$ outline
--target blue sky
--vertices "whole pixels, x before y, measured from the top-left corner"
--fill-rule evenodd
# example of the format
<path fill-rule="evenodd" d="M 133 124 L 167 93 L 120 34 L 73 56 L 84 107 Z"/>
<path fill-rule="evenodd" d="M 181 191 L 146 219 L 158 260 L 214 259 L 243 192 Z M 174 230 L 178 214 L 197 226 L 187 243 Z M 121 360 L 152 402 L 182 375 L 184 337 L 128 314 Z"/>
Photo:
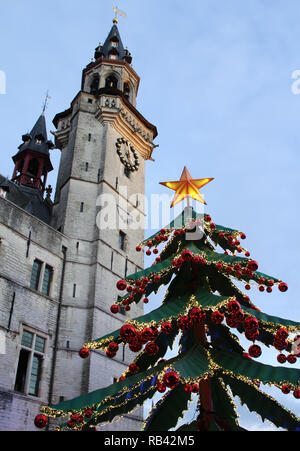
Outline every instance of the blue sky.
<path fill-rule="evenodd" d="M 263 311 L 283 317 L 300 318 L 299 295 L 300 288 L 299 267 L 299 193 L 300 97 L 291 92 L 293 70 L 300 69 L 300 4 L 298 0 L 191 0 L 187 2 L 176 0 L 118 0 L 118 7 L 127 12 L 127 19 L 120 19 L 119 28 L 123 42 L 132 51 L 134 68 L 141 78 L 137 107 L 148 120 L 157 126 L 159 135 L 156 141 L 160 146 L 154 153 L 155 163 L 147 162 L 146 194 L 165 193 L 165 188 L 157 184 L 161 181 L 178 179 L 185 164 L 194 178 L 215 177 L 215 181 L 204 188 L 208 209 L 215 222 L 244 231 L 248 237 L 246 244 L 263 272 L 281 278 L 289 284 L 289 292 L 284 295 L 276 291 L 272 296 L 255 292 L 252 298 Z M 99 41 L 104 42 L 112 24 L 112 3 L 107 0 L 94 0 L 84 3 L 78 0 L 16 0 L 1 7 L 0 26 L 0 70 L 5 71 L 7 79 L 7 94 L 0 96 L 0 123 L 1 157 L 0 174 L 11 176 L 13 169 L 11 157 L 16 153 L 22 134 L 30 130 L 41 112 L 45 92 L 49 89 L 51 98 L 46 115 L 49 130 L 55 130 L 51 122 L 55 114 L 67 108 L 80 89 L 81 71 L 89 62 Z M 248 427 L 259 428 L 256 416 L 244 414 Z M 300 404 L 285 396 L 287 405 L 300 415 Z M 53 150 L 51 158 L 56 170 L 59 163 L 59 150 Z M 55 187 L 56 171 L 48 181 Z M 275 363 L 275 353 L 266 361 Z"/>

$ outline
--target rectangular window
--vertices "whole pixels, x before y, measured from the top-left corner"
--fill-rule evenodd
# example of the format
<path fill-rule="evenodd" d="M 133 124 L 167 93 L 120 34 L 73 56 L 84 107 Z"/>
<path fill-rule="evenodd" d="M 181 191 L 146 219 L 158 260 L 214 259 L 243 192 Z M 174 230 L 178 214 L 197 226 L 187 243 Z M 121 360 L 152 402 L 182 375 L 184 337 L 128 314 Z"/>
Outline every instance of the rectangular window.
<path fill-rule="evenodd" d="M 101 178 L 101 169 L 99 169 L 98 172 L 98 178 L 97 176 L 98 184 L 100 182 Z"/>
<path fill-rule="evenodd" d="M 125 167 L 124 169 L 124 173 L 127 178 L 130 179 L 131 177 L 131 170 Z"/>
<path fill-rule="evenodd" d="M 73 298 L 77 297 L 76 296 L 76 289 L 77 287 L 75 283 L 73 286 Z"/>
<path fill-rule="evenodd" d="M 80 212 L 82 213 L 84 210 L 84 204 L 85 203 L 81 202 L 80 207 Z"/>
<path fill-rule="evenodd" d="M 88 136 L 88 141 L 91 142 L 92 135 L 89 133 Z"/>
<path fill-rule="evenodd" d="M 53 274 L 53 269 L 51 266 L 47 265 L 45 267 L 43 280 L 42 285 L 42 293 L 48 296 L 49 296 L 50 292 L 50 290 Z"/>
<path fill-rule="evenodd" d="M 89 168 L 89 164 L 87 161 L 85 164 L 85 170 L 87 173 Z"/>
<path fill-rule="evenodd" d="M 119 179 L 117 176 L 116 178 L 116 190 L 118 190 L 119 183 Z"/>
<path fill-rule="evenodd" d="M 93 102 L 94 101 L 90 98 L 88 98 L 88 103 L 92 104 Z"/>
<path fill-rule="evenodd" d="M 120 231 L 119 234 L 119 249 L 124 250 L 125 250 L 126 240 L 126 234 L 124 232 Z"/>
<path fill-rule="evenodd" d="M 34 290 L 38 290 L 39 286 L 40 277 L 42 266 L 43 263 L 40 261 L 36 259 L 33 264 L 31 278 L 30 284 L 30 288 Z"/>
<path fill-rule="evenodd" d="M 42 371 L 42 365 L 45 353 L 46 343 L 46 338 L 28 330 L 24 330 L 22 335 L 21 346 L 15 382 L 15 390 L 19 392 L 33 396 L 38 397 Z"/>

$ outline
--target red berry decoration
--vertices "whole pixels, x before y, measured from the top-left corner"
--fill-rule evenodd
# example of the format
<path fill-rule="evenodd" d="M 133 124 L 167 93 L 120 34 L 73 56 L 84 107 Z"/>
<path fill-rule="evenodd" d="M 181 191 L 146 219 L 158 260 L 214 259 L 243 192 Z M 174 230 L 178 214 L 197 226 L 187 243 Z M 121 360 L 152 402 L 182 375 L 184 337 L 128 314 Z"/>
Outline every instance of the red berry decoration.
<path fill-rule="evenodd" d="M 197 384 L 193 384 L 192 387 L 192 393 L 198 393 L 199 391 L 199 385 Z"/>
<path fill-rule="evenodd" d="M 35 417 L 34 423 L 37 428 L 41 429 L 45 428 L 48 422 L 48 418 L 44 415 L 40 414 Z"/>
<path fill-rule="evenodd" d="M 127 312 L 131 310 L 131 308 L 128 304 L 125 308 L 125 312 L 126 310 Z"/>
<path fill-rule="evenodd" d="M 89 409 L 85 411 L 84 416 L 87 418 L 91 418 L 93 415 L 93 411 Z"/>
<path fill-rule="evenodd" d="M 226 324 L 231 328 L 235 328 L 239 326 L 240 325 L 240 321 L 239 321 L 232 316 L 230 315 L 226 317 Z"/>
<path fill-rule="evenodd" d="M 108 349 L 106 352 L 107 357 L 111 359 L 112 359 L 116 356 L 116 352 L 110 352 Z"/>
<path fill-rule="evenodd" d="M 267 284 L 269 287 L 273 287 L 274 285 L 274 281 L 273 280 L 269 280 L 267 283 Z"/>
<path fill-rule="evenodd" d="M 278 338 L 280 340 L 285 340 L 289 335 L 289 333 L 287 329 L 283 327 L 281 327 L 281 328 L 277 330 L 276 335 L 276 339 Z"/>
<path fill-rule="evenodd" d="M 160 276 L 156 275 L 154 278 L 154 282 L 159 283 L 161 279 Z"/>
<path fill-rule="evenodd" d="M 254 317 L 247 317 L 244 322 L 244 326 L 246 330 L 257 330 L 259 325 L 259 324 L 258 320 Z"/>
<path fill-rule="evenodd" d="M 85 348 L 82 348 L 79 352 L 79 356 L 83 359 L 87 359 L 89 357 L 90 353 L 89 349 Z"/>
<path fill-rule="evenodd" d="M 149 303 L 149 299 L 147 298 L 145 298 L 143 302 L 145 303 L 143 304 L 148 304 Z"/>
<path fill-rule="evenodd" d="M 246 251 L 248 252 L 245 252 L 245 256 L 248 257 L 250 257 L 251 253 L 250 255 L 250 252 Z"/>
<path fill-rule="evenodd" d="M 166 391 L 166 387 L 163 383 L 159 382 L 157 384 L 157 388 L 158 392 L 163 393 Z"/>
<path fill-rule="evenodd" d="M 185 331 L 191 329 L 191 328 L 193 324 L 191 319 L 187 316 L 183 316 L 178 319 L 177 324 L 179 328 L 180 329 Z"/>
<path fill-rule="evenodd" d="M 281 389 L 282 393 L 287 394 L 289 394 L 291 390 L 289 386 L 285 384 L 286 385 L 283 385 Z"/>
<path fill-rule="evenodd" d="M 190 262 L 192 260 L 193 256 L 192 252 L 188 250 L 184 250 L 181 255 L 182 259 L 185 261 Z"/>
<path fill-rule="evenodd" d="M 157 255 L 159 252 L 159 251 L 156 247 L 153 251 L 153 254 Z"/>
<path fill-rule="evenodd" d="M 192 391 L 192 386 L 190 384 L 186 384 L 184 388 L 184 391 L 188 394 L 190 394 Z"/>
<path fill-rule="evenodd" d="M 278 351 L 282 351 L 286 349 L 287 349 L 288 345 L 288 342 L 285 340 L 280 341 L 275 339 L 273 344 L 276 350 L 277 349 Z"/>
<path fill-rule="evenodd" d="M 251 285 L 249 284 L 248 283 L 245 287 L 245 289 L 249 291 L 250 289 L 251 291 Z"/>
<path fill-rule="evenodd" d="M 238 301 L 234 300 L 230 301 L 227 305 L 227 309 L 230 313 L 234 313 L 239 311 L 241 307 Z"/>
<path fill-rule="evenodd" d="M 152 330 L 149 326 L 148 328 L 146 328 L 142 331 L 140 336 L 141 338 L 142 343 L 146 343 L 152 340 L 153 340 L 153 328 Z"/>
<path fill-rule="evenodd" d="M 266 289 L 267 293 L 272 293 L 272 291 L 273 291 L 271 287 L 269 287 Z"/>
<path fill-rule="evenodd" d="M 131 374 L 136 374 L 138 373 L 140 368 L 139 367 L 137 364 L 134 363 L 129 366 L 129 370 Z"/>
<path fill-rule="evenodd" d="M 277 361 L 281 364 L 282 364 L 286 363 L 287 359 L 285 355 L 283 354 L 279 354 L 277 358 Z"/>
<path fill-rule="evenodd" d="M 192 321 L 199 324 L 200 323 L 204 320 L 206 316 L 205 312 L 202 312 L 201 308 L 195 307 L 189 312 L 189 316 Z"/>
<path fill-rule="evenodd" d="M 259 358 L 261 356 L 262 352 L 261 348 L 259 348 L 261 347 L 257 345 L 253 345 L 249 348 L 249 352 L 248 350 L 250 356 L 254 358 Z"/>
<path fill-rule="evenodd" d="M 74 423 L 74 424 L 78 423 L 79 419 L 79 415 L 75 414 L 71 416 L 70 421 Z"/>
<path fill-rule="evenodd" d="M 148 355 L 153 356 L 158 353 L 159 347 L 155 344 L 157 343 L 151 342 L 147 344 L 145 348 L 145 351 Z"/>
<path fill-rule="evenodd" d="M 260 286 L 259 289 L 260 292 L 264 292 L 265 291 L 265 287 L 264 286 Z"/>
<path fill-rule="evenodd" d="M 112 353 L 116 353 L 119 349 L 119 347 L 117 343 L 113 342 L 111 342 L 108 346 L 108 351 Z"/>
<path fill-rule="evenodd" d="M 143 249 L 139 246 L 137 246 L 136 249 L 137 252 L 141 252 L 142 250 Z"/>
<path fill-rule="evenodd" d="M 120 310 L 118 305 L 112 305 L 111 308 L 112 309 L 110 309 L 113 314 L 117 314 Z"/>
<path fill-rule="evenodd" d="M 249 330 L 247 331 L 246 329 L 245 336 L 249 341 L 253 341 L 254 342 L 259 336 L 259 331 L 257 330 Z"/>
<path fill-rule="evenodd" d="M 126 282 L 122 280 L 123 281 L 119 281 L 117 284 L 117 286 L 118 290 L 123 291 L 127 288 L 127 284 Z"/>
<path fill-rule="evenodd" d="M 247 267 L 249 270 L 253 272 L 258 270 L 259 265 L 258 264 L 256 261 L 252 260 L 253 261 L 249 261 Z"/>
<path fill-rule="evenodd" d="M 216 265 L 216 269 L 219 270 L 219 271 L 223 269 L 223 265 L 221 263 L 217 263 Z"/>
<path fill-rule="evenodd" d="M 73 421 L 69 420 L 67 424 L 68 428 L 73 429 L 75 427 L 75 423 Z"/>
<path fill-rule="evenodd" d="M 146 255 L 149 256 L 151 256 L 152 253 L 150 249 L 146 251 Z"/>
<path fill-rule="evenodd" d="M 212 220 L 211 216 L 210 215 L 206 215 L 205 217 L 205 221 L 207 222 L 211 222 Z"/>
<path fill-rule="evenodd" d="M 246 235 L 247 234 L 241 233 L 240 235 L 241 239 L 245 240 L 247 238 Z"/>
<path fill-rule="evenodd" d="M 172 324 L 168 322 L 164 322 L 161 326 L 161 329 L 162 333 L 166 334 L 170 334 L 172 331 Z"/>
<path fill-rule="evenodd" d="M 216 311 L 211 315 L 211 320 L 216 324 L 221 324 L 223 322 L 224 318 L 224 314 L 220 313 L 222 312 Z"/>
<path fill-rule="evenodd" d="M 286 292 L 288 289 L 288 285 L 286 283 L 282 282 L 281 284 L 280 282 L 278 289 L 279 287 L 279 291 L 284 292 Z"/>
<path fill-rule="evenodd" d="M 287 359 L 288 363 L 293 364 L 295 364 L 297 361 L 297 357 L 295 355 L 291 354 L 290 353 L 287 357 Z"/>
<path fill-rule="evenodd" d="M 140 341 L 136 339 L 129 343 L 129 349 L 133 352 L 138 352 L 142 349 L 143 345 Z"/>
<path fill-rule="evenodd" d="M 232 316 L 236 321 L 241 322 L 242 322 L 244 318 L 244 314 L 242 310 L 239 310 L 239 311 L 232 313 Z"/>
<path fill-rule="evenodd" d="M 173 371 L 169 371 L 167 372 L 166 372 L 163 378 L 163 383 L 164 383 L 166 387 L 173 389 L 174 388 L 178 385 L 179 381 L 179 377 L 177 373 Z"/>
<path fill-rule="evenodd" d="M 120 336 L 122 339 L 124 341 L 129 343 L 137 338 L 137 332 L 134 326 L 127 324 L 125 324 L 120 330 Z"/>
<path fill-rule="evenodd" d="M 293 392 L 293 396 L 297 399 L 300 399 L 300 389 L 298 389 Z"/>

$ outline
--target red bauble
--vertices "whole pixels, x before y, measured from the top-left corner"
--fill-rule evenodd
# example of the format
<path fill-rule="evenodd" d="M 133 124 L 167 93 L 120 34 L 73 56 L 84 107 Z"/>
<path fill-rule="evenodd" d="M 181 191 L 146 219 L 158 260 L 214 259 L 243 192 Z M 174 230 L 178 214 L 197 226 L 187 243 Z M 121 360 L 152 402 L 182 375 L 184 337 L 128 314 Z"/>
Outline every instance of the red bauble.
<path fill-rule="evenodd" d="M 249 291 L 250 289 L 251 291 L 251 285 L 250 284 L 246 284 L 245 289 Z"/>
<path fill-rule="evenodd" d="M 146 343 L 152 340 L 153 340 L 153 330 L 149 327 L 143 330 L 140 335 L 142 344 L 143 343 Z"/>
<path fill-rule="evenodd" d="M 117 314 L 120 310 L 118 305 L 112 305 L 111 308 L 112 309 L 110 309 L 113 314 Z"/>
<path fill-rule="evenodd" d="M 250 255 L 250 252 L 246 251 L 248 252 L 245 252 L 245 256 L 248 257 L 250 257 L 251 253 Z"/>
<path fill-rule="evenodd" d="M 127 288 L 127 284 L 126 281 L 121 280 L 121 281 L 118 282 L 116 286 L 117 286 L 118 290 L 123 291 Z"/>
<path fill-rule="evenodd" d="M 188 394 L 190 394 L 192 391 L 192 386 L 190 384 L 186 384 L 184 388 L 184 391 Z"/>
<path fill-rule="evenodd" d="M 166 334 L 170 334 L 172 331 L 172 324 L 168 322 L 164 322 L 161 326 L 161 329 L 162 333 Z"/>
<path fill-rule="evenodd" d="M 117 343 L 113 342 L 111 342 L 108 346 L 108 351 L 112 353 L 116 353 L 119 349 L 119 347 Z"/>
<path fill-rule="evenodd" d="M 138 340 L 133 340 L 133 341 L 129 343 L 129 349 L 133 352 L 139 352 L 142 348 L 143 347 L 142 343 Z"/>
<path fill-rule="evenodd" d="M 205 312 L 203 312 L 200 308 L 196 307 L 195 307 L 189 312 L 189 316 L 192 321 L 199 324 L 200 323 L 204 320 L 206 316 Z"/>
<path fill-rule="evenodd" d="M 147 344 L 145 348 L 145 351 L 148 355 L 153 356 L 159 351 L 159 347 L 157 346 L 155 342 L 151 342 Z"/>
<path fill-rule="evenodd" d="M 179 328 L 179 329 L 183 330 L 187 330 L 191 329 L 192 325 L 192 320 L 187 316 L 183 316 L 178 319 L 177 324 Z"/>
<path fill-rule="evenodd" d="M 283 340 L 287 339 L 287 338 L 289 335 L 289 333 L 287 329 L 283 327 L 281 327 L 281 328 L 277 330 L 276 335 L 276 339 Z"/>
<path fill-rule="evenodd" d="M 295 355 L 291 354 L 290 353 L 287 357 L 287 359 L 288 363 L 293 364 L 295 364 L 297 361 L 297 357 Z"/>
<path fill-rule="evenodd" d="M 244 326 L 246 330 L 257 330 L 259 325 L 259 324 L 258 320 L 254 317 L 247 317 L 244 322 Z"/>
<path fill-rule="evenodd" d="M 149 248 L 146 252 L 147 257 L 148 256 L 151 256 L 152 253 L 150 249 Z"/>
<path fill-rule="evenodd" d="M 212 321 L 216 324 L 220 324 L 222 323 L 224 319 L 224 315 L 220 312 L 218 311 L 216 311 L 212 313 L 211 317 Z"/>
<path fill-rule="evenodd" d="M 242 322 L 244 318 L 244 314 L 242 310 L 238 310 L 237 312 L 232 313 L 232 316 L 236 321 L 241 322 Z"/>
<path fill-rule="evenodd" d="M 75 414 L 71 416 L 70 421 L 75 424 L 79 422 L 79 415 Z"/>
<path fill-rule="evenodd" d="M 159 283 L 161 279 L 159 275 L 156 275 L 154 278 L 154 282 L 157 283 Z"/>
<path fill-rule="evenodd" d="M 139 246 L 137 246 L 136 249 L 137 252 L 141 252 L 142 250 L 143 249 Z"/>
<path fill-rule="evenodd" d="M 289 386 L 285 384 L 285 386 L 284 384 L 281 388 L 282 393 L 287 394 L 289 394 L 291 390 Z"/>
<path fill-rule="evenodd" d="M 258 264 L 256 261 L 252 260 L 253 261 L 249 261 L 247 267 L 249 270 L 253 272 L 258 270 L 259 265 Z"/>
<path fill-rule="evenodd" d="M 126 310 L 127 312 L 131 310 L 131 308 L 128 304 L 125 308 L 125 312 Z"/>
<path fill-rule="evenodd" d="M 300 389 L 296 389 L 293 393 L 293 395 L 296 399 L 300 399 Z"/>
<path fill-rule="evenodd" d="M 265 291 L 265 287 L 264 286 L 260 286 L 259 289 L 260 292 L 264 292 Z"/>
<path fill-rule="evenodd" d="M 268 292 L 266 293 L 272 293 L 272 291 L 273 291 L 271 287 L 268 287 L 266 291 Z"/>
<path fill-rule="evenodd" d="M 216 265 L 216 269 L 219 271 L 223 269 L 223 265 L 221 263 L 217 263 Z"/>
<path fill-rule="evenodd" d="M 246 330 L 245 335 L 246 338 L 250 341 L 255 341 L 259 336 L 259 331 L 257 330 Z"/>
<path fill-rule="evenodd" d="M 288 289 L 288 285 L 285 283 L 283 282 L 279 284 L 279 287 L 278 287 L 281 292 L 286 292 Z"/>
<path fill-rule="evenodd" d="M 120 337 L 121 337 L 123 341 L 130 343 L 132 341 L 136 339 L 138 334 L 134 326 L 127 324 L 125 324 L 120 330 Z"/>
<path fill-rule="evenodd" d="M 89 409 L 85 411 L 84 416 L 87 418 L 91 418 L 93 415 L 93 411 Z"/>
<path fill-rule="evenodd" d="M 232 267 L 228 266 L 226 268 L 226 272 L 230 274 L 232 273 Z"/>
<path fill-rule="evenodd" d="M 198 393 L 199 391 L 199 385 L 197 384 L 193 384 L 192 387 L 192 393 Z"/>
<path fill-rule="evenodd" d="M 280 341 L 275 339 L 273 345 L 278 351 L 282 351 L 286 349 L 287 349 L 288 345 L 288 342 L 286 340 L 282 340 Z"/>
<path fill-rule="evenodd" d="M 240 235 L 241 239 L 245 240 L 247 238 L 246 235 L 247 234 L 241 233 Z"/>
<path fill-rule="evenodd" d="M 161 261 L 161 257 L 157 257 L 156 259 L 156 263 L 160 263 Z"/>
<path fill-rule="evenodd" d="M 287 359 L 285 355 L 283 354 L 279 354 L 277 358 L 277 361 L 281 364 L 282 364 L 286 363 Z"/>
<path fill-rule="evenodd" d="M 254 358 L 259 358 L 261 356 L 262 352 L 261 348 L 259 348 L 261 347 L 257 345 L 253 345 L 249 348 L 249 352 L 248 350 L 250 356 Z"/>
<path fill-rule="evenodd" d="M 44 415 L 40 414 L 35 417 L 34 423 L 37 428 L 41 429 L 45 428 L 48 422 L 48 418 Z"/>
<path fill-rule="evenodd" d="M 163 378 L 163 381 L 166 387 L 173 389 L 174 388 L 178 385 L 179 381 L 179 377 L 177 373 L 173 371 L 170 371 L 166 372 Z"/>
<path fill-rule="evenodd" d="M 133 291 L 133 287 L 129 286 L 127 288 L 127 292 L 130 293 Z"/>
<path fill-rule="evenodd" d="M 116 356 L 116 352 L 110 352 L 108 349 L 106 352 L 107 357 L 112 359 Z"/>
<path fill-rule="evenodd" d="M 149 303 L 149 299 L 147 298 L 145 298 L 143 302 L 145 303 L 143 304 L 148 304 Z"/>
<path fill-rule="evenodd" d="M 79 352 L 79 356 L 83 359 L 87 359 L 89 357 L 90 353 L 89 349 L 85 348 L 82 348 Z"/>
<path fill-rule="evenodd" d="M 229 302 L 228 302 L 227 306 L 227 310 L 231 313 L 235 313 L 239 311 L 241 307 L 238 301 L 234 300 L 233 300 Z"/>
<path fill-rule="evenodd" d="M 192 252 L 188 250 L 184 250 L 181 255 L 182 259 L 185 261 L 190 262 L 192 260 L 193 256 Z"/>
<path fill-rule="evenodd" d="M 159 393 L 164 393 L 166 391 L 166 387 L 163 383 L 159 382 L 157 384 L 157 389 Z"/>
<path fill-rule="evenodd" d="M 211 216 L 210 215 L 206 215 L 205 217 L 205 221 L 207 222 L 211 222 L 212 220 Z"/>
<path fill-rule="evenodd" d="M 156 247 L 153 251 L 153 254 L 157 255 L 159 252 L 159 251 Z"/>
<path fill-rule="evenodd" d="M 131 374 L 136 374 L 138 373 L 140 368 L 139 367 L 137 364 L 134 363 L 129 366 L 129 370 Z"/>
<path fill-rule="evenodd" d="M 235 328 L 239 326 L 240 322 L 241 321 L 236 320 L 233 316 L 227 316 L 226 319 L 226 324 L 231 328 Z"/>
<path fill-rule="evenodd" d="M 68 428 L 73 429 L 75 427 L 75 423 L 70 420 L 69 420 L 67 424 Z"/>

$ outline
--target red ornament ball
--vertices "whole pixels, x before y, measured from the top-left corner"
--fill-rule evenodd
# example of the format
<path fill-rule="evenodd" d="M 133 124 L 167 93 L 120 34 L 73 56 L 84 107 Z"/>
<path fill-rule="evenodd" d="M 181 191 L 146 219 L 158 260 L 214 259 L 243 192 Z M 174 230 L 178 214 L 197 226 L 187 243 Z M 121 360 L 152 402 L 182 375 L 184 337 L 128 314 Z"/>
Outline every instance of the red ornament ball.
<path fill-rule="evenodd" d="M 192 386 L 190 384 L 186 384 L 184 388 L 184 391 L 188 394 L 190 394 L 192 391 Z"/>
<path fill-rule="evenodd" d="M 289 386 L 285 384 L 285 386 L 284 384 L 281 388 L 282 393 L 287 394 L 289 394 L 291 390 Z"/>
<path fill-rule="evenodd" d="M 246 235 L 247 234 L 241 233 L 240 235 L 241 239 L 245 240 L 247 238 Z"/>
<path fill-rule="evenodd" d="M 123 291 L 127 288 L 127 283 L 124 281 L 122 280 L 118 282 L 117 285 L 116 284 L 118 290 Z"/>
<path fill-rule="evenodd" d="M 277 361 L 281 364 L 282 364 L 286 363 L 287 359 L 287 357 L 283 354 L 279 354 L 277 358 Z"/>
<path fill-rule="evenodd" d="M 161 331 L 165 334 L 170 334 L 172 331 L 172 324 L 168 322 L 164 322 L 161 326 Z"/>
<path fill-rule="evenodd" d="M 173 389 L 174 388 L 178 385 L 179 381 L 179 377 L 177 373 L 173 371 L 169 371 L 167 372 L 166 372 L 163 378 L 163 383 L 164 383 L 166 387 Z"/>
<path fill-rule="evenodd" d="M 265 287 L 264 286 L 260 286 L 259 289 L 260 292 L 264 292 L 265 291 Z"/>
<path fill-rule="evenodd" d="M 152 253 L 150 249 L 146 251 L 146 255 L 149 256 L 151 256 Z"/>
<path fill-rule="evenodd" d="M 85 411 L 84 416 L 87 418 L 91 418 L 93 415 L 93 411 L 89 409 Z"/>
<path fill-rule="evenodd" d="M 129 349 L 133 352 L 138 352 L 142 349 L 143 345 L 140 341 L 136 339 L 129 343 Z"/>
<path fill-rule="evenodd" d="M 137 364 L 134 363 L 129 366 L 129 370 L 131 374 L 136 374 L 138 373 L 140 368 L 139 367 Z"/>
<path fill-rule="evenodd" d="M 199 385 L 197 384 L 193 384 L 192 387 L 192 393 L 198 393 L 199 391 Z"/>
<path fill-rule="evenodd" d="M 156 275 L 154 278 L 154 282 L 157 283 L 159 283 L 161 279 L 159 275 Z"/>
<path fill-rule="evenodd" d="M 267 293 L 272 293 L 272 291 L 273 291 L 271 287 L 269 287 L 266 289 Z"/>
<path fill-rule="evenodd" d="M 145 351 L 148 355 L 152 356 L 156 355 L 159 350 L 158 344 L 157 346 L 156 343 L 152 342 L 151 342 L 147 344 L 145 348 Z"/>
<path fill-rule="evenodd" d="M 189 312 L 189 316 L 192 321 L 199 324 L 200 323 L 204 320 L 206 316 L 205 312 L 203 312 L 200 308 L 196 307 L 195 307 Z"/>
<path fill-rule="evenodd" d="M 253 345 L 249 348 L 249 352 L 248 350 L 250 356 L 254 358 L 259 358 L 261 356 L 262 352 L 261 348 L 259 348 L 261 347 L 257 345 Z"/>
<path fill-rule="evenodd" d="M 279 291 L 284 292 L 286 292 L 288 289 L 288 285 L 286 283 L 282 282 L 281 284 L 280 282 L 278 289 L 279 287 Z"/>
<path fill-rule="evenodd" d="M 192 260 L 193 256 L 192 252 L 188 250 L 184 250 L 181 255 L 182 259 L 185 261 L 190 262 Z"/>
<path fill-rule="evenodd" d="M 295 355 L 291 354 L 290 353 L 287 357 L 287 359 L 288 363 L 293 364 L 295 364 L 297 361 L 297 357 Z"/>
<path fill-rule="evenodd" d="M 110 309 L 113 314 L 117 314 L 120 310 L 118 305 L 112 305 Z"/>
<path fill-rule="evenodd" d="M 293 393 L 293 395 L 296 399 L 300 399 L 300 389 L 296 389 Z"/>
<path fill-rule="evenodd" d="M 157 255 L 159 252 L 159 251 L 156 247 L 153 251 L 153 254 Z"/>
<path fill-rule="evenodd" d="M 192 320 L 187 316 L 183 316 L 178 319 L 177 324 L 180 330 L 184 330 L 185 331 L 191 329 L 192 325 Z"/>
<path fill-rule="evenodd" d="M 247 317 L 244 322 L 244 326 L 246 330 L 257 330 L 259 325 L 259 324 L 258 320 L 255 317 L 251 316 L 253 317 Z"/>
<path fill-rule="evenodd" d="M 283 340 L 285 340 L 289 335 L 289 333 L 287 329 L 283 327 L 281 327 L 281 328 L 277 330 L 276 335 L 276 339 Z"/>
<path fill-rule="evenodd" d="M 113 342 L 111 342 L 108 346 L 108 351 L 112 353 L 116 353 L 119 349 L 119 347 L 117 343 Z"/>
<path fill-rule="evenodd" d="M 258 264 L 256 261 L 252 260 L 253 261 L 249 261 L 247 266 L 249 270 L 253 272 L 258 270 L 259 265 Z"/>
<path fill-rule="evenodd" d="M 216 324 L 221 324 L 223 322 L 224 318 L 224 314 L 220 313 L 222 312 L 216 311 L 214 312 L 213 312 L 211 317 L 212 321 Z"/>
<path fill-rule="evenodd" d="M 139 246 L 137 246 L 136 249 L 137 252 L 141 252 L 142 250 L 143 249 Z"/>
<path fill-rule="evenodd" d="M 89 357 L 90 353 L 89 349 L 85 348 L 82 348 L 79 352 L 79 356 L 83 359 L 87 359 Z"/>
<path fill-rule="evenodd" d="M 234 300 L 233 300 L 229 302 L 228 302 L 227 306 L 227 310 L 232 313 L 238 312 L 239 311 L 241 307 L 238 301 Z"/>
<path fill-rule="evenodd" d="M 246 284 L 245 289 L 249 291 L 250 289 L 251 291 L 251 285 L 250 284 Z"/>
<path fill-rule="evenodd" d="M 143 304 L 148 304 L 149 303 L 149 299 L 147 298 L 145 298 L 143 302 L 145 303 Z"/>
<path fill-rule="evenodd" d="M 120 335 L 123 341 L 127 342 L 129 343 L 137 338 L 137 332 L 134 326 L 127 324 L 125 324 L 120 330 Z"/>
<path fill-rule="evenodd" d="M 45 428 L 48 422 L 48 418 L 44 415 L 40 414 L 35 417 L 34 423 L 37 428 L 41 429 Z"/>
<path fill-rule="evenodd" d="M 163 383 L 159 382 L 157 384 L 157 389 L 159 393 L 164 393 L 166 391 L 166 387 Z"/>

